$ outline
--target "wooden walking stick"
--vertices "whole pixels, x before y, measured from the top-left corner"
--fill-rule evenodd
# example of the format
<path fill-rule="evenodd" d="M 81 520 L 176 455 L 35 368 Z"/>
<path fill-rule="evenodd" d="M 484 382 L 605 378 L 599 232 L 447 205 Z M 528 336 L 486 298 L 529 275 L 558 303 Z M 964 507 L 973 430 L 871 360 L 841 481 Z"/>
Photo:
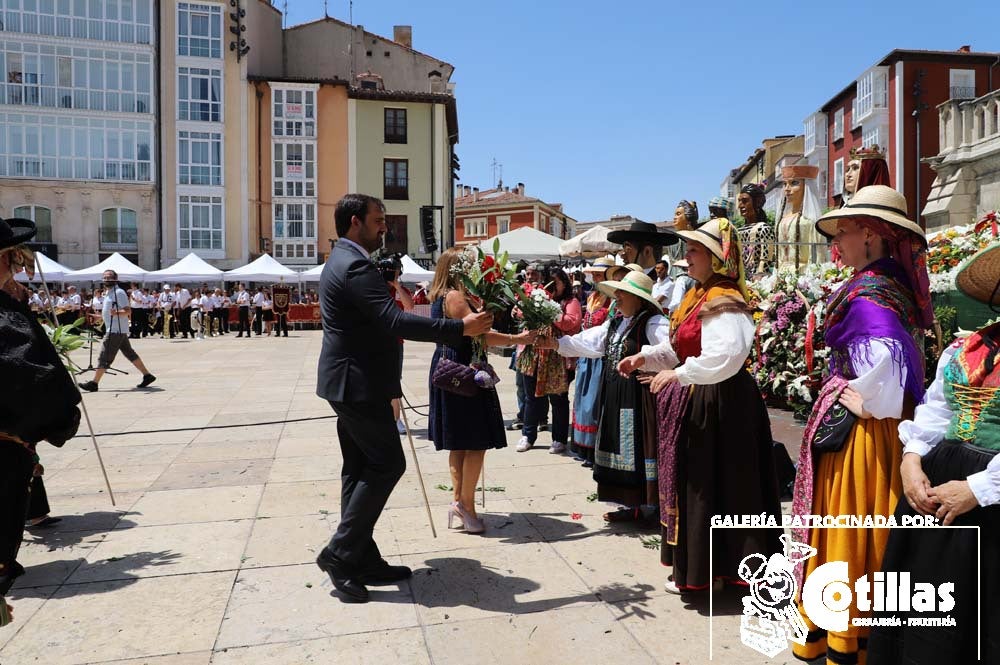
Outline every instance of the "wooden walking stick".
<path fill-rule="evenodd" d="M 75 380 L 73 380 L 73 385 L 80 396 L 80 404 L 99 463 L 108 492 L 112 506 L 116 506 L 114 495 L 109 480 L 105 465 L 96 439 L 83 394 Z M 54 306 L 50 294 L 49 301 L 50 312 L 53 322 L 57 322 Z M 42 284 L 47 284 L 40 263 L 36 261 L 36 264 Z M 114 292 L 111 297 L 115 297 Z M 46 285 L 46 293 L 48 289 Z"/>
<path fill-rule="evenodd" d="M 437 535 L 426 490 L 413 440 L 406 413 L 406 408 L 401 404 L 400 411 L 406 431 L 414 462 L 415 467 L 422 493 L 433 537 L 437 539 Z"/>
<path fill-rule="evenodd" d="M 481 477 L 482 486 L 481 487 L 481 497 L 482 507 L 485 511 L 486 503 L 485 499 L 486 493 L 485 468 L 485 453 L 484 455 Z"/>

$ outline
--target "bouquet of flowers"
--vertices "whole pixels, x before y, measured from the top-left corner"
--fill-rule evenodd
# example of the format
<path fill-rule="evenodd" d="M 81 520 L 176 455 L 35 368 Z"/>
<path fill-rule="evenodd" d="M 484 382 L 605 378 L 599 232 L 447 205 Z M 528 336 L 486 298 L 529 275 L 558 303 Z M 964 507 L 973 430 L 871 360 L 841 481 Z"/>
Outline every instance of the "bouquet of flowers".
<path fill-rule="evenodd" d="M 955 279 L 958 267 L 962 261 L 988 245 L 997 241 L 1000 234 L 1000 214 L 996 211 L 989 211 L 977 222 L 963 226 L 955 226 L 928 236 L 927 266 L 930 278 L 930 289 L 932 293 L 944 293 L 955 289 Z"/>
<path fill-rule="evenodd" d="M 837 268 L 833 263 L 807 265 L 801 275 L 793 269 L 777 270 L 752 284 L 759 300 L 754 318 L 758 325 L 753 354 L 752 371 L 765 398 L 783 402 L 800 416 L 806 415 L 816 397 L 825 368 L 828 352 L 823 343 L 823 322 L 827 297 L 850 275 L 850 270 Z"/>
<path fill-rule="evenodd" d="M 552 300 L 548 292 L 543 287 L 533 287 L 529 284 L 525 284 L 518 299 L 518 303 L 514 310 L 514 316 L 520 320 L 520 326 L 522 330 L 547 330 L 562 316 L 562 309 L 559 303 Z M 517 357 L 518 370 L 525 374 L 534 375 L 534 367 L 537 351 L 533 346 L 529 346 Z"/>

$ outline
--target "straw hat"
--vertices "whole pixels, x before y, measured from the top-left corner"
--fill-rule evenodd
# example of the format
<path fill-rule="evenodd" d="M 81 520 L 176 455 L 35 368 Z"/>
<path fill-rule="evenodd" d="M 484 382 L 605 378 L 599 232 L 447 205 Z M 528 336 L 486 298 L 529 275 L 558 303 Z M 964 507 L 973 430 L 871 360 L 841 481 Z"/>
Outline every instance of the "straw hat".
<path fill-rule="evenodd" d="M 588 273 L 606 273 L 608 269 L 616 266 L 615 262 L 613 258 L 607 257 L 602 257 L 595 260 L 593 265 L 584 267 L 581 271 Z"/>
<path fill-rule="evenodd" d="M 836 233 L 838 220 L 858 216 L 872 217 L 907 230 L 921 238 L 925 238 L 925 233 L 919 225 L 908 218 L 906 198 L 894 189 L 884 185 L 874 185 L 858 189 L 848 204 L 839 209 L 832 210 L 819 218 L 815 224 L 817 230 L 827 238 L 832 238 Z"/>
<path fill-rule="evenodd" d="M 720 230 L 720 222 L 721 218 L 715 218 L 693 230 L 687 230 L 675 231 L 678 235 L 689 241 L 694 241 L 703 245 L 720 260 L 724 260 L 722 245 L 722 234 Z"/>
<path fill-rule="evenodd" d="M 956 278 L 956 285 L 959 291 L 970 298 L 991 305 L 1000 305 L 1000 294 L 997 287 L 1000 276 L 1000 243 L 994 243 L 965 260 L 959 268 Z"/>
<path fill-rule="evenodd" d="M 611 266 L 607 271 L 605 275 L 606 279 L 615 279 L 616 275 L 620 277 L 632 271 L 645 272 L 643 268 L 637 264 L 632 263 L 628 264 Z"/>
<path fill-rule="evenodd" d="M 681 258 L 673 262 L 673 266 L 676 268 L 681 268 L 688 269 L 689 265 L 686 259 Z"/>
<path fill-rule="evenodd" d="M 620 280 L 611 280 L 603 282 L 597 285 L 597 289 L 605 295 L 613 297 L 615 292 L 619 290 L 635 295 L 647 303 L 653 306 L 656 312 L 662 312 L 662 305 L 652 296 L 653 280 L 641 270 L 632 270 Z"/>

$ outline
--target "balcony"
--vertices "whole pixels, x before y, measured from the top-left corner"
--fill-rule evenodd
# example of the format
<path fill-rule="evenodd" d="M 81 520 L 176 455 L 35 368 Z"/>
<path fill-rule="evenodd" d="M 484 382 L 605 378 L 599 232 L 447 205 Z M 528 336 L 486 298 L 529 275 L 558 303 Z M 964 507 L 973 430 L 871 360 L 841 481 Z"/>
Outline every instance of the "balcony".
<path fill-rule="evenodd" d="M 941 155 L 943 156 L 961 149 L 970 148 L 988 140 L 1000 140 L 1000 91 L 995 91 L 976 99 L 964 101 L 954 98 L 938 106 Z"/>
<path fill-rule="evenodd" d="M 974 86 L 950 86 L 950 99 L 955 100 L 962 100 L 975 99 L 976 95 L 976 91 Z"/>

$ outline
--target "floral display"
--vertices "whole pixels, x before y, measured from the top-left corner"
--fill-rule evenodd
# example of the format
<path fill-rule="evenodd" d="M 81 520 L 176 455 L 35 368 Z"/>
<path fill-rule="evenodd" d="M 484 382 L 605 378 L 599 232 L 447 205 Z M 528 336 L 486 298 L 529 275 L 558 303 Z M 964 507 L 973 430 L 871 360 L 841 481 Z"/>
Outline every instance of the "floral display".
<path fill-rule="evenodd" d="M 776 270 L 751 284 L 757 309 L 754 317 L 758 327 L 752 358 L 752 371 L 766 400 L 785 404 L 799 415 L 804 416 L 809 410 L 817 394 L 826 364 L 827 352 L 823 343 L 823 321 L 826 299 L 850 276 L 850 270 L 839 268 L 832 263 L 806 265 L 801 275 L 792 267 Z"/>
<path fill-rule="evenodd" d="M 562 312 L 561 306 L 555 302 L 544 288 L 538 287 L 532 288 L 530 284 L 525 284 L 514 314 L 516 318 L 521 319 L 521 330 L 538 330 L 547 328 L 557 321 Z"/>
<path fill-rule="evenodd" d="M 930 289 L 932 293 L 945 293 L 955 289 L 955 279 L 960 263 L 980 249 L 998 240 L 1000 233 L 1000 218 L 996 211 L 989 211 L 977 222 L 969 225 L 952 227 L 928 236 L 928 249 L 927 262 L 930 279 Z"/>

